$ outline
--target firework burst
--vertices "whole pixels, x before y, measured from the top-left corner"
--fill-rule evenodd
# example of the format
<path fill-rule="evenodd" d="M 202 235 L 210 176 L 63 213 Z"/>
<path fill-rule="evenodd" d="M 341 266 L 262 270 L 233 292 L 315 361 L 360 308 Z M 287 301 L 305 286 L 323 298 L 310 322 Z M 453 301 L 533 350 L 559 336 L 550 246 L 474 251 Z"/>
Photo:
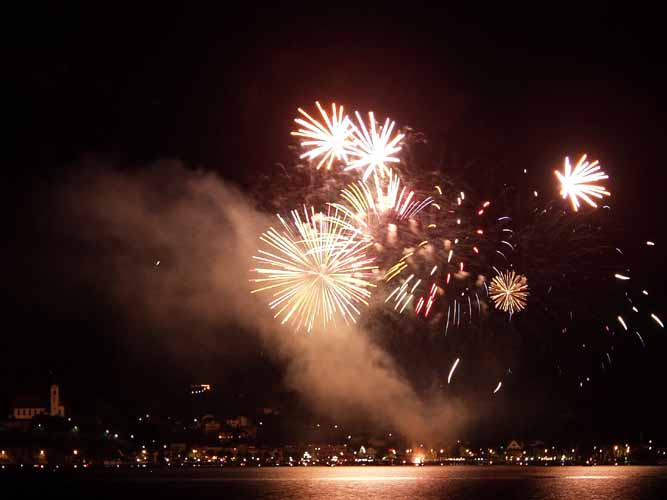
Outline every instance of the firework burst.
<path fill-rule="evenodd" d="M 434 201 L 430 196 L 422 200 L 414 200 L 415 192 L 401 185 L 401 179 L 390 169 L 386 179 L 380 181 L 376 176 L 373 184 L 363 181 L 351 184 L 341 191 L 342 202 L 332 204 L 333 207 L 339 210 L 353 221 L 360 227 L 367 229 L 371 218 L 380 219 L 383 215 L 391 213 L 399 220 L 407 219 L 416 215 Z"/>
<path fill-rule="evenodd" d="M 354 127 L 354 142 L 349 151 L 352 158 L 345 170 L 358 169 L 364 169 L 363 181 L 365 181 L 372 175 L 383 177 L 390 170 L 387 164 L 400 162 L 399 157 L 393 156 L 401 150 L 401 141 L 405 135 L 400 133 L 391 136 L 396 123 L 388 118 L 382 126 L 376 123 L 373 112 L 369 112 L 369 126 L 367 127 L 359 112 L 355 112 L 359 125 Z"/>
<path fill-rule="evenodd" d="M 527 278 L 522 275 L 518 275 L 513 271 L 508 271 L 504 273 L 501 272 L 492 279 L 489 289 L 489 294 L 495 305 L 499 309 L 511 315 L 522 310 L 526 307 L 528 292 Z"/>
<path fill-rule="evenodd" d="M 261 286 L 252 292 L 272 292 L 273 300 L 268 304 L 272 310 L 276 310 L 275 317 L 282 317 L 282 323 L 292 322 L 297 328 L 305 327 L 309 333 L 317 322 L 324 327 L 339 314 L 345 322 L 355 322 L 360 312 L 359 305 L 367 305 L 373 285 L 369 280 L 376 268 L 366 251 L 373 243 L 361 235 L 348 221 L 337 212 L 324 214 L 316 212 L 311 208 L 310 213 L 305 207 L 302 214 L 295 210 L 291 214 L 293 220 L 289 222 L 278 216 L 282 226 L 281 230 L 270 228 L 259 239 L 267 246 L 266 250 L 260 249 L 254 258 L 263 266 L 252 270 L 261 276 L 251 281 Z"/>
<path fill-rule="evenodd" d="M 594 184 L 599 181 L 608 179 L 608 176 L 602 171 L 598 161 L 590 163 L 586 160 L 587 156 L 584 154 L 576 165 L 573 171 L 568 156 L 564 161 L 564 172 L 554 171 L 561 185 L 560 194 L 565 200 L 569 195 L 574 211 L 578 211 L 580 204 L 580 199 L 584 200 L 590 207 L 597 207 L 597 205 L 591 197 L 601 199 L 605 196 L 610 196 L 610 193 L 602 186 Z"/>
<path fill-rule="evenodd" d="M 302 127 L 290 134 L 306 139 L 299 144 L 306 150 L 300 157 L 312 161 L 320 159 L 316 167 L 318 171 L 325 163 L 328 171 L 335 160 L 347 163 L 348 159 L 348 153 L 352 145 L 354 128 L 348 116 L 344 114 L 343 106 L 338 107 L 333 103 L 330 117 L 319 102 L 315 103 L 322 117 L 323 122 L 316 120 L 300 107 L 297 111 L 305 118 L 296 118 L 295 122 Z"/>
<path fill-rule="evenodd" d="M 398 236 L 395 242 L 387 240 L 382 246 L 383 254 L 379 257 L 384 274 L 384 281 L 389 295 L 386 301 L 398 312 L 411 311 L 416 315 L 434 319 L 429 322 L 434 325 L 441 320 L 445 321 L 444 332 L 448 331 L 450 326 L 459 326 L 472 321 L 474 315 L 481 316 L 487 290 L 485 276 L 490 265 L 501 256 L 506 264 L 514 249 L 512 230 L 504 228 L 507 217 L 492 217 L 491 201 L 466 196 L 465 192 L 452 190 L 448 193 L 436 184 L 427 210 L 421 210 L 418 217 L 409 219 L 407 224 L 401 224 L 401 220 L 397 218 Z M 396 251 L 401 251 L 400 259 Z M 395 258 L 385 258 L 388 254 Z"/>
<path fill-rule="evenodd" d="M 288 189 L 278 189 L 275 207 L 301 205 L 306 192 L 306 205 L 328 206 L 327 214 L 316 213 L 313 209 L 295 211 L 262 235 L 254 272 L 255 292 L 266 298 L 278 321 L 309 331 L 334 323 L 356 321 L 364 307 L 372 303 L 375 310 L 410 329 L 441 330 L 447 338 L 443 345 L 450 346 L 464 339 L 455 330 L 468 325 L 480 332 L 498 318 L 485 314 L 491 301 L 500 312 L 511 315 L 524 310 L 530 293 L 531 307 L 520 323 L 502 321 L 503 328 L 523 328 L 540 323 L 546 332 L 558 335 L 559 343 L 569 329 L 576 330 L 572 346 L 602 355 L 601 370 L 611 368 L 613 349 L 620 335 L 598 340 L 599 330 L 576 326 L 604 322 L 605 332 L 623 331 L 647 346 L 651 339 L 638 331 L 645 322 L 664 329 L 663 314 L 644 301 L 649 292 L 642 290 L 642 303 L 628 293 L 629 286 L 640 282 L 641 276 L 618 264 L 603 224 L 610 213 L 604 210 L 583 210 L 586 214 L 575 214 L 584 203 L 594 208 L 609 195 L 604 182 L 608 178 L 597 161 L 589 162 L 585 154 L 573 164 L 568 157 L 556 173 L 561 196 L 573 210 L 563 210 L 563 202 L 530 188 L 529 203 L 520 203 L 522 194 L 509 180 L 491 199 L 479 198 L 473 185 L 469 193 L 461 190 L 455 177 L 421 168 L 422 150 L 415 146 L 423 141 L 411 130 L 405 138 L 390 119 L 377 121 L 373 113 L 346 114 L 341 106 L 317 103 L 312 115 L 299 108 L 294 135 L 301 141 L 301 158 L 307 158 L 316 169 L 342 167 L 346 171 L 318 177 L 306 168 L 303 185 L 290 179 Z M 584 279 L 592 293 L 602 294 L 612 278 L 624 305 L 611 315 L 594 312 L 587 303 L 571 300 Z M 457 345 L 458 356 L 449 369 L 447 382 L 451 384 L 468 345 Z M 494 377 L 492 395 L 506 389 L 502 377 Z M 516 261 L 532 281 L 529 289 L 526 276 L 513 271 Z M 652 248 L 657 243 L 647 239 L 641 243 Z M 590 378 L 577 377 L 578 388 Z"/>

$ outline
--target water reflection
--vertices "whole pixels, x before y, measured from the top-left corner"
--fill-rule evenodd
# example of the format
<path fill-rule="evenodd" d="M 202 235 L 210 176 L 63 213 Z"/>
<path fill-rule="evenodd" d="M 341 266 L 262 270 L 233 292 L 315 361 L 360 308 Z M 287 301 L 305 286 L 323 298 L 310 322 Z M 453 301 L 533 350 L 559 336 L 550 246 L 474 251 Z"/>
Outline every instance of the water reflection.
<path fill-rule="evenodd" d="M 123 497 L 217 499 L 302 500 L 311 499 L 340 500 L 354 498 L 374 499 L 467 500 L 527 499 L 534 500 L 663 500 L 667 499 L 667 467 L 494 467 L 451 466 L 447 467 L 324 467 L 240 469 L 184 469 L 168 471 L 106 472 L 68 476 L 42 475 L 39 481 L 22 481 L 19 489 L 21 498 L 105 498 L 117 500 Z"/>

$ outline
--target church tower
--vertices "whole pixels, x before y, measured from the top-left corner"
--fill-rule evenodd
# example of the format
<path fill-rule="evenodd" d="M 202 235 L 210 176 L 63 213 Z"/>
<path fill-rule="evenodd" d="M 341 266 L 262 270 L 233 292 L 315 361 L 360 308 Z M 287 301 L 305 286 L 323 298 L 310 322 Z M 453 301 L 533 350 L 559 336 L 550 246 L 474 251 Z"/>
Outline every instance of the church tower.
<path fill-rule="evenodd" d="M 51 385 L 50 400 L 50 416 L 64 416 L 64 412 L 62 406 L 60 405 L 59 392 L 59 386 L 56 384 Z"/>

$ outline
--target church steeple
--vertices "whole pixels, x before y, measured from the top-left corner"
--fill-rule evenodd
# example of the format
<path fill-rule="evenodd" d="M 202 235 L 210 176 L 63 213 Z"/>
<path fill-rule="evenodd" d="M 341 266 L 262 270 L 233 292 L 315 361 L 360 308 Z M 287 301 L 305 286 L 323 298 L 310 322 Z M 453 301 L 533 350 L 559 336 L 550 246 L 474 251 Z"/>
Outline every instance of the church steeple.
<path fill-rule="evenodd" d="M 59 390 L 59 386 L 56 384 L 52 384 L 50 392 L 50 416 L 59 416 L 64 417 L 64 407 L 60 403 Z"/>

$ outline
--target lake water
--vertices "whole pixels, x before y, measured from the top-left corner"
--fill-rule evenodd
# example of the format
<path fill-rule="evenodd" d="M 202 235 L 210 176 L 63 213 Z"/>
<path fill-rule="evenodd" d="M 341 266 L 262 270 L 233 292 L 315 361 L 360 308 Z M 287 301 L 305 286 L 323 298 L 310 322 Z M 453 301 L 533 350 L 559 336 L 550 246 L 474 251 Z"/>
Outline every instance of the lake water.
<path fill-rule="evenodd" d="M 462 466 L 458 467 L 336 467 L 233 469 L 203 469 L 79 472 L 75 474 L 42 471 L 11 474 L 6 482 L 0 473 L 0 490 L 3 498 L 79 498 L 123 500 L 127 498 L 158 499 L 234 499 L 287 500 L 318 499 L 332 500 L 353 499 L 485 500 L 489 499 L 582 500 L 590 499 L 611 500 L 667 500 L 667 467 L 549 467 L 542 468 L 493 466 L 489 467 Z"/>

